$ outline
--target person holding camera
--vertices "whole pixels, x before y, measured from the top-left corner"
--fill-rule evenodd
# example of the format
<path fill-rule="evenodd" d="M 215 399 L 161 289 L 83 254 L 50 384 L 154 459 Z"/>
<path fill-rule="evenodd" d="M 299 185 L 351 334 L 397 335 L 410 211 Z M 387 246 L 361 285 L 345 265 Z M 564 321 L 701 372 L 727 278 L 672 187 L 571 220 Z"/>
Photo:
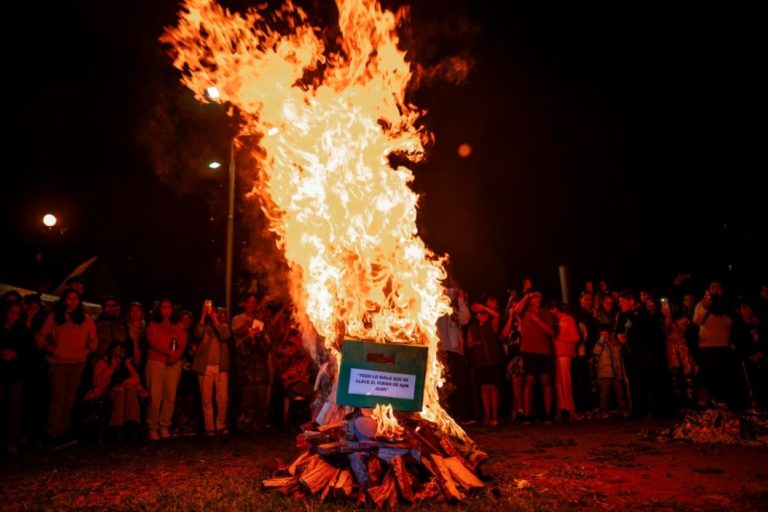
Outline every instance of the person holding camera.
<path fill-rule="evenodd" d="M 227 421 L 228 394 L 230 361 L 229 341 L 231 336 L 230 328 L 227 324 L 226 311 L 222 308 L 214 310 L 212 301 L 206 300 L 203 306 L 200 319 L 195 331 L 196 336 L 200 339 L 200 344 L 196 352 L 192 365 L 192 370 L 198 374 L 198 380 L 200 388 L 204 425 L 206 435 L 223 434 L 228 434 Z M 216 412 L 214 419 L 214 409 L 213 402 L 215 392 Z"/>

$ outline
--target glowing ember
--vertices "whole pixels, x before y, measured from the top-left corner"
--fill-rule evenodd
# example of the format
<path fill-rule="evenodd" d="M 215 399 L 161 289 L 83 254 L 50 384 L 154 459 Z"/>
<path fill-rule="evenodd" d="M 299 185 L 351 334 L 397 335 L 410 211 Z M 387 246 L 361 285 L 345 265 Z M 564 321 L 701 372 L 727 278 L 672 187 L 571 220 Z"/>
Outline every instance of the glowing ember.
<path fill-rule="evenodd" d="M 310 25 L 304 12 L 289 3 L 270 17 L 255 8 L 242 15 L 230 12 L 210 0 L 186 0 L 178 24 L 161 37 L 170 46 L 175 66 L 183 72 L 183 82 L 204 101 L 206 90 L 214 84 L 223 102 L 236 106 L 243 120 L 240 136 L 261 135 L 259 147 L 240 147 L 258 157 L 261 167 L 252 193 L 265 213 L 292 270 L 292 296 L 300 314 L 305 314 L 338 358 L 337 344 L 343 335 L 385 343 L 415 343 L 430 347 L 422 416 L 447 432 L 464 438 L 464 433 L 439 405 L 437 389 L 442 383 L 442 368 L 436 357 L 436 320 L 450 309 L 441 281 L 445 276 L 442 260 L 433 254 L 416 233 L 416 195 L 408 186 L 414 177 L 408 167 L 391 167 L 388 157 L 395 154 L 415 162 L 423 158 L 423 144 L 431 136 L 418 124 L 422 112 L 405 102 L 405 90 L 413 72 L 399 47 L 396 27 L 407 11 L 386 12 L 373 0 L 338 0 L 339 38 L 331 43 L 321 38 L 321 30 Z"/>
<path fill-rule="evenodd" d="M 404 430 L 399 424 L 395 416 L 391 405 L 377 405 L 374 409 L 371 417 L 377 422 L 376 438 L 393 439 L 397 439 L 403 436 Z"/>

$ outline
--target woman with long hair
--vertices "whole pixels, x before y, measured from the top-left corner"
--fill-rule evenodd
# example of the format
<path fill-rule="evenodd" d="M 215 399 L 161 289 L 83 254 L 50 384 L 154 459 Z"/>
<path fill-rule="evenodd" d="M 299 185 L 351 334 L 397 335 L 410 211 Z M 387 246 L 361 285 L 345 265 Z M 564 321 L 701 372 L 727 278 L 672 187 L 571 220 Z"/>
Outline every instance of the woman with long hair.
<path fill-rule="evenodd" d="M 49 365 L 49 378 L 51 389 L 47 434 L 51 440 L 58 440 L 69 431 L 72 411 L 87 358 L 96 348 L 98 343 L 95 324 L 92 319 L 85 315 L 80 295 L 74 288 L 66 288 L 55 306 L 54 312 L 47 317 L 42 328 L 36 337 L 37 346 L 46 351 Z"/>
<path fill-rule="evenodd" d="M 187 333 L 175 319 L 173 305 L 170 299 L 165 298 L 160 301 L 154 311 L 147 329 L 148 353 L 145 371 L 146 382 L 149 393 L 149 404 L 147 414 L 147 421 L 150 440 L 157 440 L 170 437 L 169 429 L 172 422 L 176 394 L 182 368 L 181 359 L 187 343 Z"/>

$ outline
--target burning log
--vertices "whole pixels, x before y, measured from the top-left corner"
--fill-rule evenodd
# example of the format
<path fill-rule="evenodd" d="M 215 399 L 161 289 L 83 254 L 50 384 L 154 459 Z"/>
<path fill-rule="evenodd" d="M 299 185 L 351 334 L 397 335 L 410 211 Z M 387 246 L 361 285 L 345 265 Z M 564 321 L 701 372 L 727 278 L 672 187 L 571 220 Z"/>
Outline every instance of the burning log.
<path fill-rule="evenodd" d="M 294 477 L 277 477 L 262 481 L 262 486 L 267 489 L 274 488 L 280 488 L 292 485 L 298 483 L 298 478 Z"/>
<path fill-rule="evenodd" d="M 338 478 L 342 470 L 336 469 L 335 472 L 325 487 L 320 497 L 321 502 L 325 502 L 326 499 Z"/>
<path fill-rule="evenodd" d="M 433 463 L 432 467 L 436 477 L 446 495 L 450 499 L 463 500 L 464 496 L 457 487 L 445 462 L 445 459 L 439 455 L 434 453 L 429 455 Z"/>
<path fill-rule="evenodd" d="M 321 455 L 314 455 L 298 481 L 306 487 L 310 494 L 315 494 L 322 490 L 337 473 L 337 469 L 322 460 Z"/>
<path fill-rule="evenodd" d="M 377 485 L 381 482 L 382 470 L 382 466 L 380 460 L 376 457 L 371 457 L 368 459 L 367 468 L 368 474 L 370 478 L 371 484 L 373 486 Z"/>
<path fill-rule="evenodd" d="M 394 456 L 391 463 L 397 485 L 405 501 L 412 503 L 414 499 L 411 477 L 406 468 L 404 460 L 401 456 Z"/>
<path fill-rule="evenodd" d="M 371 482 L 366 465 L 360 453 L 354 452 L 349 455 L 350 467 L 354 475 L 357 482 L 362 489 L 366 489 L 370 486 Z"/>
<path fill-rule="evenodd" d="M 353 478 L 351 472 L 345 469 L 341 471 L 337 480 L 334 484 L 334 492 L 336 496 L 348 498 L 352 497 L 353 485 Z"/>
<path fill-rule="evenodd" d="M 387 473 L 380 486 L 369 487 L 367 493 L 378 508 L 382 508 L 385 503 L 389 503 L 393 509 L 397 502 L 397 491 L 396 491 L 394 478 L 392 477 L 391 473 Z M 392 502 L 394 497 L 394 505 Z"/>
<path fill-rule="evenodd" d="M 476 475 L 469 470 L 462 461 L 455 457 L 451 457 L 444 460 L 445 464 L 454 480 L 462 487 L 466 490 L 469 491 L 476 489 L 482 489 L 485 485 L 476 476 Z"/>

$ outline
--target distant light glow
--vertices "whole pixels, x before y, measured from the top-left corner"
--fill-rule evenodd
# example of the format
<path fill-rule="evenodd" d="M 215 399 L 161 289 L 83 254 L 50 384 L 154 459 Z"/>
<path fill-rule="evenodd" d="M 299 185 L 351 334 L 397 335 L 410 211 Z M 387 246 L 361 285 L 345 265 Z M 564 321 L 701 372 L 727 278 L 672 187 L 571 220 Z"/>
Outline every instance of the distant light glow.
<path fill-rule="evenodd" d="M 57 224 L 58 218 L 54 215 L 49 213 L 49 214 L 44 215 L 43 220 L 43 224 L 49 228 L 53 227 Z"/>
<path fill-rule="evenodd" d="M 213 100 L 217 100 L 221 98 L 220 92 L 217 87 L 213 86 L 206 88 L 206 94 L 209 99 Z"/>
<path fill-rule="evenodd" d="M 464 144 L 459 145 L 458 150 L 458 155 L 463 158 L 466 158 L 470 156 L 472 152 L 472 146 L 469 144 L 464 143 Z"/>
<path fill-rule="evenodd" d="M 279 131 L 280 130 L 276 127 L 272 127 L 267 131 L 267 135 L 272 136 L 276 135 Z"/>
<path fill-rule="evenodd" d="M 221 163 L 220 163 L 217 161 L 213 161 L 209 163 L 208 166 L 211 169 L 217 169 L 221 167 Z"/>

